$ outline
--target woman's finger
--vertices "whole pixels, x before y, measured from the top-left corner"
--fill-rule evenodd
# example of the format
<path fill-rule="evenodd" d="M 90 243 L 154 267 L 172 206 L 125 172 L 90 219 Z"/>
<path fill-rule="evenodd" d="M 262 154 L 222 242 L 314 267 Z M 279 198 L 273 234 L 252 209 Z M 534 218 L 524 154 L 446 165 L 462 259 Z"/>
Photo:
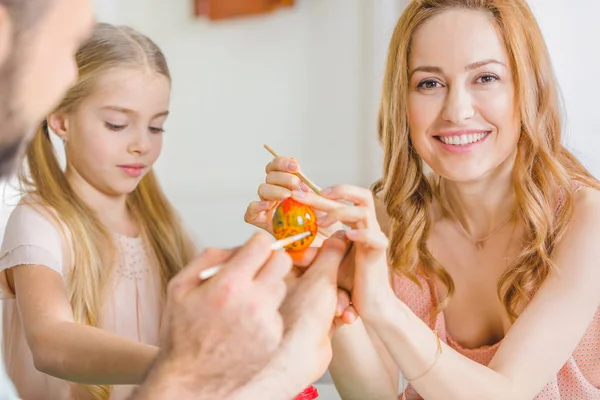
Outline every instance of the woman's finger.
<path fill-rule="evenodd" d="M 283 172 L 296 173 L 300 171 L 300 167 L 296 160 L 292 158 L 288 158 L 279 156 L 280 157 L 276 157 L 266 166 L 265 171 L 267 174 L 273 171 L 279 171 Z"/>
<path fill-rule="evenodd" d="M 303 188 L 308 188 L 296 175 L 286 172 L 272 171 L 267 174 L 265 181 L 266 183 L 271 185 L 280 186 L 290 190 L 297 190 L 308 191 Z"/>
<path fill-rule="evenodd" d="M 245 222 L 250 223 L 262 213 L 269 211 L 274 208 L 278 203 L 274 201 L 253 201 L 249 203 L 249 204 L 246 210 L 244 218 Z"/>
<path fill-rule="evenodd" d="M 329 212 L 334 209 L 346 206 L 345 204 L 326 198 L 315 193 L 311 191 L 307 192 L 295 190 L 290 193 L 293 199 L 303 204 L 313 207 L 317 211 Z"/>
<path fill-rule="evenodd" d="M 337 317 L 341 317 L 346 310 L 351 306 L 350 296 L 348 292 L 342 289 L 338 288 L 337 291 L 337 303 L 335 316 Z"/>
<path fill-rule="evenodd" d="M 364 207 L 360 206 L 344 206 L 331 211 L 325 216 L 318 220 L 318 226 L 326 228 L 328 227 L 336 222 L 340 222 L 346 225 L 355 225 L 360 224 L 361 228 L 365 228 L 369 227 L 371 221 L 368 220 L 369 214 L 368 210 Z"/>
<path fill-rule="evenodd" d="M 355 322 L 358 318 L 358 314 L 356 310 L 353 306 L 351 306 L 347 309 L 346 309 L 341 317 L 341 319 L 344 323 L 349 325 Z"/>
<path fill-rule="evenodd" d="M 349 240 L 366 245 L 371 248 L 375 250 L 384 250 L 388 248 L 389 242 L 388 238 L 381 231 L 377 231 L 369 229 L 354 229 L 346 231 L 346 236 Z"/>
<path fill-rule="evenodd" d="M 245 222 L 255 226 L 264 230 L 272 234 L 272 223 L 271 223 L 273 207 L 277 204 L 276 202 L 260 201 L 255 201 L 250 203 L 246 210 L 244 217 Z"/>
<path fill-rule="evenodd" d="M 351 185 L 342 184 L 326 188 L 321 191 L 322 195 L 330 199 L 337 200 L 344 200 L 359 205 L 371 207 L 374 207 L 373 195 L 371 191 L 364 188 Z"/>
<path fill-rule="evenodd" d="M 264 183 L 259 186 L 258 191 L 258 195 L 262 201 L 274 201 L 278 202 L 283 200 L 291 196 L 291 191 L 284 187 L 273 185 L 266 183 Z"/>

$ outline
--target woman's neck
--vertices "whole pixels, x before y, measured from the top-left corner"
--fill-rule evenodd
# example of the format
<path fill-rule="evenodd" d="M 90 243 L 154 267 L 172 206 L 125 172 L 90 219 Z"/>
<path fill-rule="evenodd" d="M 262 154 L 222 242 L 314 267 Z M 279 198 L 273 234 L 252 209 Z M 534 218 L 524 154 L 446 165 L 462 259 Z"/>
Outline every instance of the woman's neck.
<path fill-rule="evenodd" d="M 514 214 L 516 206 L 516 198 L 514 190 L 512 172 L 512 162 L 507 162 L 477 181 L 469 182 L 454 182 L 442 179 L 440 183 L 442 192 L 442 201 L 444 206 L 449 209 L 453 216 L 471 238 L 478 239 L 484 238 L 509 220 Z"/>
<path fill-rule="evenodd" d="M 133 220 L 127 206 L 127 195 L 112 196 L 102 192 L 85 180 L 74 168 L 67 166 L 66 177 L 71 187 L 80 199 L 94 212 L 101 222 L 109 231 L 128 236 L 138 236 L 138 231 L 136 225 Z"/>

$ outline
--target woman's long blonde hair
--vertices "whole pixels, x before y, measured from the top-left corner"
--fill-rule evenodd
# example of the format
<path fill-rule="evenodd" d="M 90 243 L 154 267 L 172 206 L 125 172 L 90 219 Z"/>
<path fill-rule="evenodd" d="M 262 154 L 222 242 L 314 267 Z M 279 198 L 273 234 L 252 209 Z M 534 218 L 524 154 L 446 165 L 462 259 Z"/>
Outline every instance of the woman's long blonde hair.
<path fill-rule="evenodd" d="M 439 305 L 438 313 L 446 307 L 455 289 L 451 276 L 427 249 L 427 241 L 431 227 L 430 210 L 435 195 L 433 181 L 424 174 L 423 162 L 411 143 L 407 109 L 409 62 L 411 40 L 416 30 L 428 19 L 449 9 L 458 8 L 476 10 L 489 14 L 495 21 L 506 47 L 515 83 L 515 91 L 521 116 L 521 131 L 513 173 L 519 216 L 529 235 L 525 246 L 499 280 L 497 290 L 506 311 L 513 322 L 517 317 L 519 308 L 528 301 L 533 291 L 554 267 L 553 254 L 557 243 L 565 232 L 571 219 L 573 208 L 572 180 L 600 189 L 600 184 L 561 143 L 562 121 L 559 94 L 548 51 L 540 29 L 525 0 L 413 0 L 403 13 L 394 31 L 389 48 L 378 121 L 379 138 L 384 148 L 384 172 L 382 178 L 372 186 L 373 193 L 382 197 L 391 220 L 389 257 L 393 270 L 408 277 L 418 284 L 417 274 L 436 276 L 447 287 L 448 295 Z M 563 199 L 562 206 L 557 209 L 558 195 Z"/>
<path fill-rule="evenodd" d="M 72 268 L 67 279 L 67 288 L 76 322 L 98 327 L 104 293 L 115 262 L 115 245 L 110 234 L 90 208 L 78 197 L 69 184 L 55 154 L 49 135 L 47 122 L 43 122 L 27 150 L 26 168 L 21 174 L 22 185 L 29 198 L 39 200 L 43 206 L 50 208 L 68 232 L 73 250 Z M 79 50 L 76 56 L 79 78 L 76 84 L 67 94 L 55 112 L 66 113 L 74 111 L 84 99 L 92 93 L 99 76 L 107 70 L 119 67 L 149 69 L 165 76 L 170 80 L 170 73 L 164 56 L 158 46 L 145 36 L 127 27 L 119 27 L 103 23 L 97 25 L 92 36 Z M 163 287 L 193 256 L 193 246 L 186 234 L 176 213 L 163 193 L 153 172 L 149 172 L 134 191 L 128 196 L 127 205 L 138 224 L 142 236 L 158 262 Z M 108 399 L 110 392 L 110 386 L 90 386 L 88 388 L 94 399 Z"/>

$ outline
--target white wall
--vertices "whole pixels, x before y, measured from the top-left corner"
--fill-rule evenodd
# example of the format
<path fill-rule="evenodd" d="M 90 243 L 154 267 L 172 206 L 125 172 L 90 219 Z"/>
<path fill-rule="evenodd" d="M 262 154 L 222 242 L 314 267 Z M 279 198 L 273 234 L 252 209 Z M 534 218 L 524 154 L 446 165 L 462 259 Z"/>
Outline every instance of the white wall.
<path fill-rule="evenodd" d="M 98 9 L 99 20 L 130 24 L 155 40 L 167 55 L 174 79 L 171 116 L 167 126 L 164 152 L 156 167 L 166 191 L 202 244 L 224 246 L 240 244 L 254 229 L 242 221 L 247 203 L 256 198 L 256 189 L 264 177 L 264 167 L 272 158 L 261 146 L 266 142 L 281 154 L 297 157 L 309 177 L 321 186 L 342 182 L 363 184 L 360 173 L 364 155 L 361 151 L 361 35 L 360 0 L 301 1 L 293 8 L 270 15 L 217 23 L 193 18 L 189 2 L 167 2 L 155 0 L 133 0 L 126 2 L 100 2 Z"/>
<path fill-rule="evenodd" d="M 382 75 L 391 31 L 406 1 L 382 0 L 367 2 L 356 0 L 302 0 L 294 8 L 269 15 L 219 22 L 193 18 L 191 2 L 167 2 L 156 0 L 97 0 L 96 5 L 98 20 L 132 25 L 155 40 L 167 55 L 173 74 L 172 116 L 168 122 L 164 152 L 156 168 L 167 193 L 202 245 L 228 246 L 240 243 L 254 230 L 242 220 L 246 204 L 256 197 L 256 188 L 264 177 L 264 165 L 272 158 L 261 146 L 267 142 L 280 153 L 298 158 L 308 176 L 321 186 L 342 182 L 368 185 L 381 174 L 381 149 L 376 140 L 375 125 Z M 595 78 L 594 70 L 600 63 L 600 49 L 586 44 L 600 35 L 600 27 L 591 19 L 600 9 L 600 3 L 590 0 L 530 0 L 544 32 L 563 92 L 569 118 L 566 142 L 593 172 L 600 177 L 600 122 L 594 117 L 595 96 L 600 90 L 600 80 Z M 0 213 L 0 224 L 11 208 L 4 206 Z"/>
<path fill-rule="evenodd" d="M 600 121 L 598 114 L 600 83 L 598 76 L 600 69 L 600 47 L 596 44 L 600 35 L 600 27 L 596 17 L 600 11 L 600 3 L 596 0 L 528 0 L 537 18 L 545 37 L 562 92 L 567 115 L 567 133 L 565 137 L 565 143 L 581 160 L 594 176 L 600 177 Z"/>
<path fill-rule="evenodd" d="M 302 0 L 294 8 L 269 15 L 221 22 L 193 18 L 191 2 L 167 2 L 156 0 L 97 0 L 97 14 L 100 21 L 129 24 L 150 36 L 163 48 L 170 62 L 174 79 L 172 113 L 167 129 L 164 153 L 156 167 L 167 193 L 203 245 L 229 246 L 243 242 L 254 229 L 241 220 L 247 203 L 256 197 L 256 188 L 264 177 L 263 167 L 272 158 L 261 146 L 267 142 L 282 154 L 298 157 L 308 176 L 322 186 L 340 182 L 368 185 L 381 174 L 381 150 L 376 140 L 375 121 L 387 45 L 395 22 L 406 1 L 384 0 L 369 2 L 358 0 Z M 595 76 L 600 64 L 600 50 L 592 39 L 600 37 L 600 26 L 592 19 L 600 10 L 600 3 L 593 0 L 530 0 L 549 46 L 568 112 L 567 143 L 596 176 L 600 175 L 600 122 L 596 117 L 596 97 L 600 90 L 600 80 Z M 9 191 L 0 211 L 0 225 L 5 220 L 15 200 L 13 191 Z"/>
<path fill-rule="evenodd" d="M 129 24 L 146 33 L 160 44 L 169 58 L 174 78 L 172 116 L 168 125 L 165 150 L 157 169 L 167 192 L 201 242 L 207 245 L 229 246 L 243 241 L 253 229 L 241 220 L 246 203 L 255 197 L 255 189 L 263 178 L 263 167 L 271 158 L 261 147 L 265 141 L 281 153 L 297 157 L 310 177 L 320 185 L 344 182 L 368 185 L 380 175 L 381 150 L 375 138 L 375 120 L 381 80 L 389 36 L 405 1 L 387 0 L 364 2 L 357 0 L 302 0 L 296 7 L 270 15 L 217 23 L 195 19 L 189 2 L 165 2 L 157 0 L 96 0 L 97 15 L 101 21 Z M 565 102 L 568 118 L 566 143 L 596 176 L 600 175 L 600 121 L 596 118 L 600 81 L 595 75 L 600 63 L 600 50 L 593 40 L 600 37 L 600 27 L 593 18 L 600 12 L 600 3 L 593 0 L 530 0 L 548 43 Z M 0 227 L 6 219 L 15 201 L 14 191 L 8 189 L 0 208 Z"/>

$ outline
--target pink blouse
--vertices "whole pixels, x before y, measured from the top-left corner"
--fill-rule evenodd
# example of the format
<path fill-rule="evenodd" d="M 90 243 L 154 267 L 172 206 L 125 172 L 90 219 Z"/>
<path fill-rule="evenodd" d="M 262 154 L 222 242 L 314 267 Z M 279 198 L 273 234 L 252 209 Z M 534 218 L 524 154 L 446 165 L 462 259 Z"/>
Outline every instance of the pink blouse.
<path fill-rule="evenodd" d="M 50 216 L 49 210 L 34 206 L 22 204 L 15 208 L 8 221 L 0 253 L 0 292 L 3 298 L 2 351 L 7 371 L 22 400 L 54 399 L 63 400 L 87 399 L 86 392 L 81 385 L 56 378 L 38 371 L 33 364 L 33 358 L 25 337 L 15 295 L 7 284 L 6 270 L 21 265 L 40 265 L 50 269 L 66 280 L 72 266 L 70 262 L 72 250 L 69 239 Z M 158 346 L 163 302 L 159 271 L 140 238 L 132 238 L 114 234 L 120 257 L 110 286 L 111 290 L 101 315 L 100 328 L 118 335 L 146 344 Z M 129 397 L 135 386 L 131 385 L 112 386 L 110 400 L 123 400 Z"/>
<path fill-rule="evenodd" d="M 587 400 L 600 399 L 600 307 L 596 313 L 583 338 L 570 358 L 552 381 L 548 383 L 540 393 L 536 396 L 534 400 Z M 431 322 L 431 316 L 435 311 L 436 300 L 434 283 L 422 277 L 418 278 L 424 290 L 419 289 L 418 285 L 406 278 L 395 275 L 393 282 L 394 290 L 398 298 L 404 302 L 415 314 L 429 325 L 432 330 L 437 330 L 440 338 L 456 351 L 476 362 L 487 366 L 491 360 L 502 342 L 498 342 L 493 345 L 474 348 L 465 348 L 452 339 L 446 330 L 443 312 L 438 315 L 433 326 Z M 407 399 L 415 400 L 422 399 L 410 384 L 406 390 Z"/>
<path fill-rule="evenodd" d="M 570 358 L 564 365 L 553 380 L 547 384 L 534 400 L 600 400 L 600 308 L 598 308 L 594 317 L 581 341 Z M 436 330 L 441 340 L 458 352 L 472 360 L 484 365 L 488 365 L 492 359 L 501 343 L 501 341 L 493 345 L 474 348 L 464 348 L 452 338 L 446 330 L 445 320 L 443 312 L 437 315 L 435 321 L 432 326 L 431 318 L 435 311 L 437 299 L 434 281 L 423 277 L 418 279 L 423 288 L 423 291 L 413 282 L 407 278 L 394 275 L 393 282 L 393 288 L 398 298 L 406 304 L 415 314 L 429 325 L 432 330 Z M 405 391 L 407 399 L 417 400 L 422 399 L 410 384 Z M 583 186 L 574 182 L 575 192 Z M 559 198 L 558 208 L 563 205 Z"/>

